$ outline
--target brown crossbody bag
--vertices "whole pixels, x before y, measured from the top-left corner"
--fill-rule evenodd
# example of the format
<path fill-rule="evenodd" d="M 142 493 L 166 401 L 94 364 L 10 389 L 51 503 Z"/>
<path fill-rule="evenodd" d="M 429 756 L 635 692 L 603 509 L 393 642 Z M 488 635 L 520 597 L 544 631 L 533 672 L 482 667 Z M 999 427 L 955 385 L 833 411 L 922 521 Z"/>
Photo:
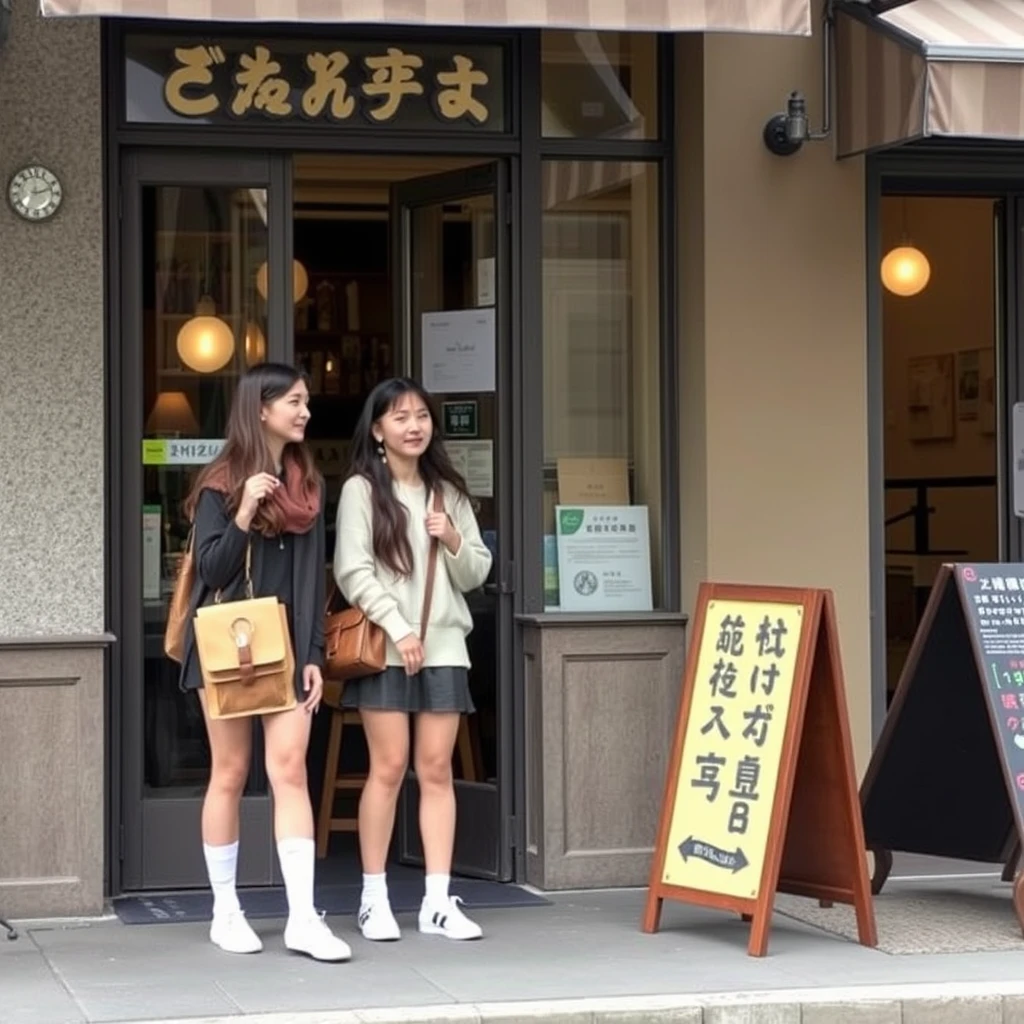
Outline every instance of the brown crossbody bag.
<path fill-rule="evenodd" d="M 332 581 L 325 614 L 324 637 L 324 677 L 338 682 L 374 675 L 384 671 L 386 667 L 386 638 L 382 628 L 368 619 L 360 609 L 352 607 L 341 610 L 332 610 L 337 598 L 341 596 L 336 583 Z M 439 545 L 436 538 L 432 538 L 429 551 L 423 603 L 421 612 L 419 637 L 422 643 L 425 638 L 432 600 Z M 439 489 L 433 494 L 433 512 L 444 512 L 443 497 Z"/>

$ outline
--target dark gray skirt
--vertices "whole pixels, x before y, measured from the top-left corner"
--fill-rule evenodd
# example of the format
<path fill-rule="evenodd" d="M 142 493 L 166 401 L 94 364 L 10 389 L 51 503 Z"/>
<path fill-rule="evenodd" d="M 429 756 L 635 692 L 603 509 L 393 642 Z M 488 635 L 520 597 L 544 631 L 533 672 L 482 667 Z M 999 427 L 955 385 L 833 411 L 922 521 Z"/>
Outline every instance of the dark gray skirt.
<path fill-rule="evenodd" d="M 425 667 L 415 676 L 407 676 L 404 667 L 390 666 L 382 673 L 346 682 L 342 692 L 342 705 L 346 708 L 376 710 L 396 710 L 410 713 L 423 712 L 456 712 L 469 714 L 475 711 L 468 684 L 468 671 L 462 667 Z"/>

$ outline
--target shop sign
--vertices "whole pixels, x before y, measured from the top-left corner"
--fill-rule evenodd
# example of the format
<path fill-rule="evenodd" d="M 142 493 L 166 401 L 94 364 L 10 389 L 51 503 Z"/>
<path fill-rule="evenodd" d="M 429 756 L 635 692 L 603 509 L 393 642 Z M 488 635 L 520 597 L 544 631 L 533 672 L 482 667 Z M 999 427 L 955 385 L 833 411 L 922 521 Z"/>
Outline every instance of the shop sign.
<path fill-rule="evenodd" d="M 741 914 L 750 922 L 749 954 L 765 956 L 775 895 L 782 892 L 854 906 L 859 940 L 864 946 L 878 945 L 872 904 L 833 598 L 830 591 L 704 583 L 700 586 L 661 810 L 642 924 L 645 933 L 658 930 L 663 900 L 670 899 Z"/>
<path fill-rule="evenodd" d="M 648 510 L 646 506 L 583 506 L 569 507 L 558 505 L 556 512 L 560 609 L 566 612 L 635 612 L 652 610 L 651 572 Z"/>
<path fill-rule="evenodd" d="M 442 407 L 443 413 L 443 430 L 446 437 L 476 438 L 478 434 L 478 401 L 466 401 L 464 402 L 445 402 Z"/>
<path fill-rule="evenodd" d="M 219 455 L 225 444 L 224 439 L 144 439 L 142 443 L 142 461 L 144 465 L 157 466 L 169 466 L 204 465 L 211 462 Z"/>
<path fill-rule="evenodd" d="M 128 120 L 133 123 L 260 124 L 417 130 L 446 129 L 504 131 L 504 51 L 500 45 L 459 46 L 432 43 L 323 39 L 314 41 L 214 39 L 176 41 L 137 36 L 127 39 L 126 91 Z"/>
<path fill-rule="evenodd" d="M 667 859 L 662 879 L 666 884 L 753 899 L 759 892 L 796 670 L 796 657 L 803 626 L 801 604 L 710 601 L 698 656 L 690 714 L 685 735 L 680 780 L 670 826 L 668 849 L 676 854 Z"/>

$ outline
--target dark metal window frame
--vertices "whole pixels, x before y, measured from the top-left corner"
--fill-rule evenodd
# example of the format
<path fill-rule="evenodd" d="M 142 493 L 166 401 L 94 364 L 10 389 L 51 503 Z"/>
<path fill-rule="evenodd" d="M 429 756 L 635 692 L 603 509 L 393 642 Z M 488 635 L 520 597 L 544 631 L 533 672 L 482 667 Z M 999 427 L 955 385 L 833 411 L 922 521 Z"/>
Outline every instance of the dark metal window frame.
<path fill-rule="evenodd" d="M 148 22 L 107 20 L 103 30 L 106 236 L 107 375 L 106 402 L 107 442 L 106 616 L 112 632 L 122 639 L 121 586 L 124 571 L 119 542 L 123 529 L 122 496 L 127 477 L 122 466 L 121 399 L 123 388 L 120 253 L 121 170 L 124 151 L 137 147 L 189 150 L 488 156 L 508 160 L 516 175 L 511 188 L 511 313 L 513 436 L 513 507 L 523 510 L 516 538 L 515 614 L 543 612 L 543 425 L 535 410 L 543 391 L 543 331 L 541 251 L 543 162 L 550 159 L 645 161 L 658 163 L 659 235 L 659 351 L 661 418 L 660 452 L 662 541 L 659 553 L 663 584 L 661 612 L 680 612 L 679 425 L 678 405 L 675 90 L 674 36 L 662 35 L 658 41 L 658 139 L 638 141 L 541 137 L 541 32 L 363 27 L 338 27 L 346 37 L 449 42 L 455 39 L 505 45 L 508 63 L 506 133 L 372 131 L 241 125 L 214 133 L 197 126 L 127 124 L 125 119 L 124 38 L 134 32 L 211 35 L 209 24 Z M 124 813 L 121 801 L 122 712 L 119 682 L 123 677 L 121 644 L 114 644 L 109 657 L 107 772 L 108 838 L 106 884 L 108 893 L 120 892 Z M 515 639 L 515 874 L 521 879 L 524 868 L 525 744 L 521 638 L 519 629 Z M 297 38 L 310 35 L 302 26 L 224 26 L 216 27 L 219 36 Z M 284 253 L 279 267 L 288 267 L 291 253 Z"/>
<path fill-rule="evenodd" d="M 1022 529 L 1009 514 L 1007 482 L 1013 479 L 1008 437 L 1012 402 L 1024 398 L 1024 355 L 1017 347 L 1024 320 L 1024 289 L 1014 286 L 1024 262 L 1024 239 L 1016 237 L 1015 225 L 1024 225 L 1024 172 L 1021 168 L 1021 148 L 1010 144 L 967 141 L 923 141 L 866 156 L 867 363 L 868 383 L 869 533 L 870 574 L 872 739 L 877 742 L 885 719 L 887 696 L 885 561 L 884 362 L 882 306 L 883 291 L 878 270 L 882 258 L 881 199 L 886 196 L 989 198 L 1004 203 L 1003 237 L 997 240 L 1002 261 L 995 271 L 1004 278 L 999 283 L 1005 352 L 997 354 L 997 458 L 1000 544 L 1005 558 L 1018 561 L 1022 556 Z"/>

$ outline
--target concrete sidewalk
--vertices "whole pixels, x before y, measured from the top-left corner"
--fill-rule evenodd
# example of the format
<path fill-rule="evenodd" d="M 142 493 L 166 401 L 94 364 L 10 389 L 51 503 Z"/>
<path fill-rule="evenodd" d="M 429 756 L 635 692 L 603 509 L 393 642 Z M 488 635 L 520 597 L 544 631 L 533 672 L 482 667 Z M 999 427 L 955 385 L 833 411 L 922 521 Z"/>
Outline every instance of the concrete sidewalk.
<path fill-rule="evenodd" d="M 552 906 L 479 912 L 487 936 L 480 942 L 461 945 L 417 935 L 413 918 L 400 917 L 406 935 L 399 944 L 373 945 L 354 937 L 351 920 L 331 921 L 354 944 L 354 959 L 346 965 L 323 965 L 290 955 L 282 947 L 280 922 L 254 921 L 267 946 L 259 957 L 234 957 L 217 952 L 207 941 L 205 924 L 125 926 L 114 920 L 70 924 L 40 923 L 24 928 L 18 942 L 0 941 L 0 1023 L 5 1024 L 81 1024 L 85 1022 L 218 1021 L 245 1019 L 248 1024 L 341 1024 L 403 1022 L 546 1020 L 566 1024 L 606 1021 L 677 1021 L 689 1024 L 936 1024 L 1024 1024 L 1024 950 L 1008 952 L 894 956 L 865 948 L 776 914 L 768 957 L 760 960 L 746 956 L 747 926 L 731 915 L 666 903 L 661 932 L 647 936 L 638 929 L 643 891 L 556 894 Z M 992 887 L 992 879 L 968 883 Z"/>

